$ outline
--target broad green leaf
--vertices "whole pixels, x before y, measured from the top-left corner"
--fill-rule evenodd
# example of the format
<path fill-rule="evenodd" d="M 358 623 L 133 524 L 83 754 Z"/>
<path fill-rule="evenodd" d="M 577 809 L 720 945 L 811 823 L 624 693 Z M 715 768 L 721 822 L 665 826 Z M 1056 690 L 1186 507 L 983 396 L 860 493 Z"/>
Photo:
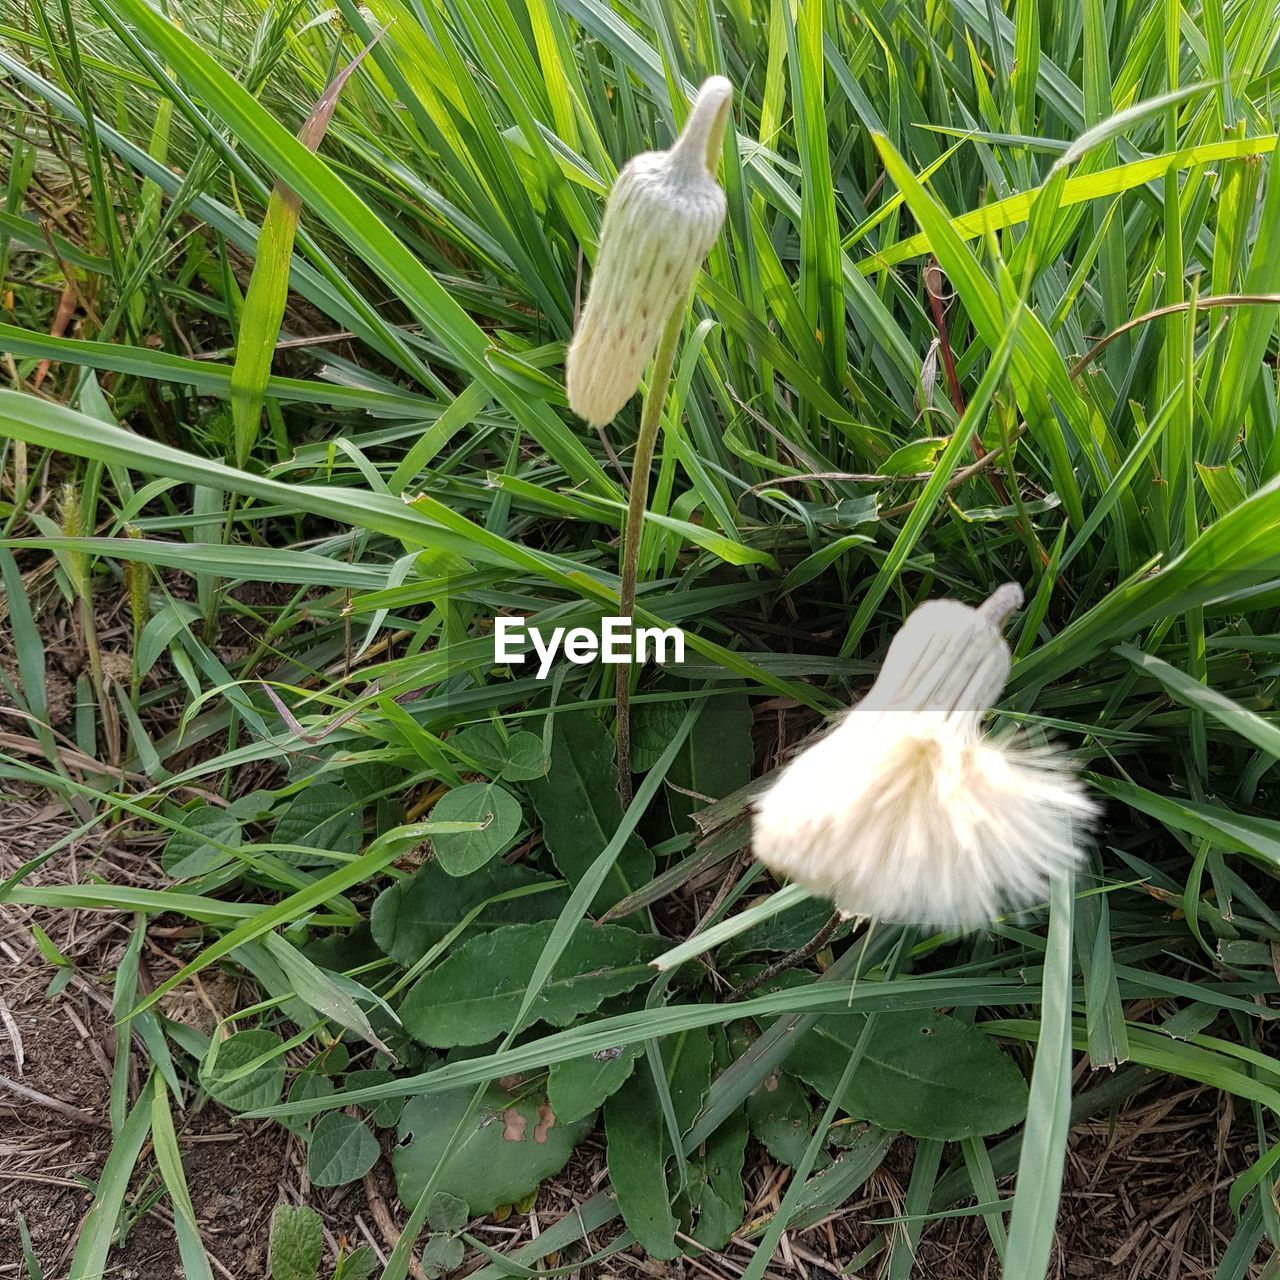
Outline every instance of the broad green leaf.
<path fill-rule="evenodd" d="M 496 1086 L 489 1089 L 481 1106 L 470 1119 L 463 1141 L 446 1163 L 435 1189 L 465 1201 L 473 1217 L 516 1202 L 534 1190 L 542 1180 L 560 1171 L 591 1128 L 590 1118 L 571 1123 L 561 1123 L 542 1096 L 526 1091 L 517 1100 Z M 391 1156 L 401 1203 L 415 1204 L 469 1103 L 472 1090 L 462 1089 L 434 1097 L 412 1099 L 406 1106 L 398 1128 L 399 1141 Z"/>
<path fill-rule="evenodd" d="M 334 1270 L 333 1280 L 368 1280 L 377 1270 L 379 1265 L 377 1255 L 371 1246 L 362 1245 L 351 1251 L 342 1255 Z"/>
<path fill-rule="evenodd" d="M 297 1075 L 290 1086 L 286 1098 L 285 1106 L 289 1106 L 308 1099 L 326 1097 L 334 1092 L 334 1082 L 321 1071 L 312 1066 Z M 301 1136 L 306 1135 L 308 1128 L 308 1121 L 305 1117 L 281 1116 L 281 1122 L 287 1128 Z"/>
<path fill-rule="evenodd" d="M 326 1187 L 340 1186 L 362 1177 L 375 1163 L 381 1151 L 377 1139 L 365 1123 L 343 1112 L 330 1112 L 320 1118 L 313 1129 L 308 1148 L 308 1173 L 314 1185 Z"/>
<path fill-rule="evenodd" d="M 807 898 L 786 910 L 760 922 L 759 924 L 727 942 L 717 954 L 723 962 L 761 952 L 789 952 L 799 949 L 812 940 L 829 921 L 833 913 L 832 903 L 824 899 Z"/>
<path fill-rule="evenodd" d="M 669 700 L 636 703 L 632 710 L 632 740 L 631 745 L 633 770 L 639 774 L 647 773 L 660 756 L 683 719 L 686 710 L 680 703 Z"/>
<path fill-rule="evenodd" d="M 495 1078 L 537 1070 L 601 1049 L 609 1049 L 636 1039 L 651 1039 L 723 1023 L 723 1005 L 686 1002 L 601 1018 L 481 1057 L 449 1062 L 412 1076 L 403 1076 L 391 1084 L 300 1104 L 294 1114 L 315 1114 L 335 1107 L 414 1095 L 426 1096 Z M 894 1012 L 1026 1003 L 1037 994 L 1019 979 L 934 978 L 916 974 L 909 979 L 860 984 L 852 995 L 856 1017 L 863 1011 Z M 800 1011 L 815 1013 L 849 1008 L 851 991 L 848 981 L 823 982 L 804 979 L 798 988 L 788 987 L 734 1003 L 735 1016 L 746 1019 Z M 268 1107 L 257 1114 L 278 1115 L 280 1108 Z M 757 1082 L 752 1081 L 736 1100 L 744 1099 Z"/>
<path fill-rule="evenodd" d="M 556 714 L 552 723 L 552 743 L 547 777 L 529 782 L 528 793 L 543 826 L 543 837 L 557 868 L 573 886 L 579 882 L 618 829 L 622 816 L 614 764 L 614 742 L 601 721 L 589 709 Z M 652 878 L 654 859 L 637 836 L 630 836 L 592 905 L 598 915 Z"/>
<path fill-rule="evenodd" d="M 506 737 L 493 722 L 468 727 L 451 740 L 451 744 L 469 756 L 492 778 L 501 778 L 508 781 L 524 781 L 545 776 L 547 765 L 541 737 L 524 729 Z"/>
<path fill-rule="evenodd" d="M 498 726 L 490 721 L 465 728 L 449 739 L 449 746 L 468 756 L 484 772 L 492 778 L 498 777 L 508 757 L 507 739 Z"/>
<path fill-rule="evenodd" d="M 680 1251 L 674 1240 L 678 1224 L 671 1209 L 664 1171 L 668 1153 L 666 1136 L 661 1120 L 661 1106 L 651 1073 L 643 1063 L 605 1104 L 604 1122 L 610 1180 L 623 1220 L 650 1258 L 673 1259 Z"/>
<path fill-rule="evenodd" d="M 667 801 L 673 824 L 678 832 L 684 830 L 691 820 L 691 815 L 744 786 L 750 781 L 754 752 L 752 732 L 753 718 L 750 704 L 743 694 L 724 694 L 707 699 L 695 729 L 677 756 L 668 776 Z"/>
<path fill-rule="evenodd" d="M 688 1215 L 687 1233 L 707 1249 L 716 1250 L 724 1248 L 742 1226 L 745 1208 L 743 1174 L 749 1123 L 744 1110 L 738 1109 L 716 1129 L 690 1160 L 690 1180 L 687 1197 Z"/>
<path fill-rule="evenodd" d="M 501 778 L 510 781 L 528 781 L 546 776 L 547 765 L 541 737 L 527 731 L 520 731 L 511 735 L 507 743 L 507 756 L 501 768 Z"/>
<path fill-rule="evenodd" d="M 792 1167 L 796 1166 L 803 1156 L 815 1121 L 807 1090 L 788 1072 L 775 1070 L 748 1096 L 745 1107 L 751 1133 L 768 1151 L 775 1160 Z"/>
<path fill-rule="evenodd" d="M 393 1072 L 384 1068 L 364 1068 L 345 1072 L 343 1079 L 343 1088 L 360 1089 L 390 1082 L 397 1078 Z M 369 1118 L 378 1128 L 392 1128 L 398 1121 L 403 1108 L 403 1101 L 399 1099 L 387 1099 L 366 1109 Z"/>
<path fill-rule="evenodd" d="M 568 891 L 553 878 L 523 865 L 493 861 L 464 877 L 449 876 L 437 863 L 428 863 L 412 875 L 385 888 L 373 904 L 370 920 L 373 937 L 382 951 L 408 968 L 453 930 L 473 910 L 497 896 L 533 886 L 547 886 L 546 890 L 485 905 L 470 927 L 473 932 L 490 929 L 502 924 L 525 923 L 554 917 L 564 905 Z"/>
<path fill-rule="evenodd" d="M 879 1014 L 863 1060 L 840 1105 L 848 1114 L 886 1129 L 900 1130 L 915 1137 L 954 1140 L 1003 1132 L 1020 1122 L 1026 1111 L 1027 1087 L 1015 1063 L 988 1036 L 946 1015 L 924 1011 Z M 801 1040 L 786 1061 L 786 1068 L 829 1098 L 858 1039 L 864 1018 L 856 1014 L 826 1014 Z"/>
<path fill-rule="evenodd" d="M 344 786 L 336 783 L 320 782 L 301 791 L 281 814 L 274 833 L 275 843 L 304 846 L 318 850 L 351 853 L 359 847 L 361 808 Z M 306 855 L 292 854 L 287 857 L 304 857 Z"/>
<path fill-rule="evenodd" d="M 509 1028 L 524 999 L 531 974 L 551 935 L 554 922 L 523 925 L 504 925 L 460 945 L 446 960 L 413 987 L 399 1013 L 406 1030 L 423 1043 L 437 1047 L 485 1043 Z M 626 992 L 655 976 L 648 963 L 660 948 L 659 940 L 616 925 L 593 926 L 585 922 L 578 925 L 545 984 L 530 1004 L 528 1019 L 564 1027 L 582 1013 L 595 1009 L 606 997 Z"/>

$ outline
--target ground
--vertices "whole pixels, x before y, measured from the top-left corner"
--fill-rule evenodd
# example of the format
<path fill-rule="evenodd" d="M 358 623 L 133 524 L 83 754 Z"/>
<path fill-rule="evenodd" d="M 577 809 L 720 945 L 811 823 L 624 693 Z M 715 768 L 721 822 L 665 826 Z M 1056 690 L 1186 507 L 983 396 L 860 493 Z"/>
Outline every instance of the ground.
<path fill-rule="evenodd" d="M 59 911 L 7 904 L 0 911 L 0 1191 L 10 1211 L 0 1216 L 0 1276 L 24 1276 L 17 1218 L 26 1222 L 36 1257 L 49 1280 L 65 1275 L 90 1197 L 84 1181 L 98 1177 L 110 1143 L 109 1092 L 116 1042 L 110 1009 L 111 983 L 132 919 L 124 912 Z M 1073 1130 L 1053 1275 L 1082 1280 L 1098 1277 L 1182 1279 L 1210 1275 L 1232 1231 L 1228 1184 L 1257 1152 L 1250 1119 L 1213 1090 L 1171 1090 L 1168 1080 L 1156 1076 L 1114 1116 L 1101 1115 Z M 216 1273 L 239 1280 L 263 1276 L 270 1211 L 280 1199 L 310 1202 L 323 1215 L 330 1257 L 340 1242 L 372 1244 L 384 1257 L 401 1218 L 384 1158 L 365 1182 L 330 1191 L 309 1186 L 301 1144 L 271 1122 L 237 1120 L 214 1104 L 194 1105 L 178 1118 L 179 1141 L 195 1207 Z M 904 1139 L 854 1200 L 832 1219 L 789 1239 L 770 1275 L 777 1278 L 837 1275 L 893 1218 L 901 1216 L 912 1151 Z M 526 1243 L 592 1193 L 604 1178 L 603 1145 L 591 1140 L 560 1177 L 545 1184 L 531 1212 L 471 1227 L 491 1247 L 505 1249 Z M 181 1275 L 166 1202 L 150 1203 L 147 1159 L 133 1189 L 136 1215 L 112 1261 L 119 1280 L 162 1280 Z M 918 1247 L 915 1274 L 946 1280 L 999 1276 L 998 1263 L 981 1216 L 965 1216 L 930 1223 Z M 63 806 L 31 793 L 0 793 L 0 877 L 72 830 Z M 32 882 L 75 881 L 92 873 L 114 882 L 154 886 L 162 876 L 145 850 L 86 838 L 74 842 L 32 876 Z M 745 1267 L 752 1245 L 743 1240 L 721 1254 L 663 1264 L 624 1252 L 595 1267 L 598 1276 L 736 1277 Z M 208 1020 L 253 997 L 226 973 L 206 978 L 169 1008 L 174 1015 Z M 747 1192 L 753 1218 L 777 1206 L 787 1175 L 754 1146 L 749 1154 Z M 37 923 L 75 964 L 75 976 L 57 995 L 45 994 L 55 971 L 42 955 L 31 926 Z M 162 921 L 150 930 L 143 972 L 149 982 L 170 967 Z M 464 1270 L 484 1264 L 473 1254 Z"/>

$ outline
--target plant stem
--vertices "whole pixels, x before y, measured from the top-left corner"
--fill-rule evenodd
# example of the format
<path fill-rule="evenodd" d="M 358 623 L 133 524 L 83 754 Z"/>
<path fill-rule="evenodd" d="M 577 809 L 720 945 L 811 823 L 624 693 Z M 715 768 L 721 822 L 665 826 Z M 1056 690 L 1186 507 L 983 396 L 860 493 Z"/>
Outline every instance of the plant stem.
<path fill-rule="evenodd" d="M 627 510 L 621 547 L 619 614 L 630 621 L 634 608 L 639 558 L 648 491 L 648 483 L 664 406 L 674 364 L 675 351 L 683 325 L 685 306 L 675 308 L 667 320 L 652 363 L 631 472 Z M 616 754 L 619 793 L 624 810 L 632 799 L 631 765 L 630 698 L 632 663 L 630 658 L 615 668 L 616 734 Z"/>
<path fill-rule="evenodd" d="M 730 999 L 737 1000 L 769 982 L 781 973 L 794 968 L 811 958 L 824 948 L 846 916 L 837 910 L 810 941 L 767 966 L 757 974 L 733 990 Z"/>

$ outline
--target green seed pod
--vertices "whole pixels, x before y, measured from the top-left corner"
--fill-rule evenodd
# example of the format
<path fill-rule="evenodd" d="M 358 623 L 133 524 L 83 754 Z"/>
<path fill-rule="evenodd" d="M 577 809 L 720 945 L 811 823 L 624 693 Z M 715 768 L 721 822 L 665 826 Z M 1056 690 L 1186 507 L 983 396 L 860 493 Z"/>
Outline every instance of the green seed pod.
<path fill-rule="evenodd" d="M 77 539 L 85 536 L 86 532 L 78 492 L 74 483 L 66 481 L 61 488 L 60 499 L 61 530 L 64 537 Z M 81 550 L 73 549 L 66 553 L 64 564 L 73 589 L 81 598 L 89 595 L 89 568 L 87 556 Z"/>
<path fill-rule="evenodd" d="M 151 583 L 151 567 L 140 561 L 131 560 L 126 562 L 125 570 L 135 641 L 139 637 L 148 619 L 149 611 L 149 595 Z M 131 524 L 125 526 L 126 535 L 132 539 L 141 539 L 143 535 L 140 529 Z"/>
<path fill-rule="evenodd" d="M 607 425 L 635 392 L 668 318 L 686 300 L 695 275 L 724 223 L 727 201 L 715 177 L 732 98 L 732 87 L 727 79 L 714 75 L 703 84 L 683 131 L 670 151 L 638 154 L 622 170 L 607 202 L 590 292 L 566 359 L 566 386 L 571 409 L 594 426 Z"/>

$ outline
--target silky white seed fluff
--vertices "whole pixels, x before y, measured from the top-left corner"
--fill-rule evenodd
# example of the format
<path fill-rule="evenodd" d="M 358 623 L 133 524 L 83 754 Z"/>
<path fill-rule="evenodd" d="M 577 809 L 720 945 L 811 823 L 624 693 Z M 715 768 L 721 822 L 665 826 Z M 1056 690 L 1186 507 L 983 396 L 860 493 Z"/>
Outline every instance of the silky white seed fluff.
<path fill-rule="evenodd" d="M 566 357 L 566 388 L 571 409 L 594 426 L 607 425 L 636 391 L 669 315 L 685 302 L 695 274 L 723 225 L 727 203 L 714 175 L 732 96 L 731 84 L 716 75 L 703 84 L 682 133 L 670 151 L 637 154 L 622 170 L 606 204 L 595 266 L 588 297 Z"/>
<path fill-rule="evenodd" d="M 1097 813 L 1066 758 L 1050 747 L 1026 747 L 1010 735 L 983 736 L 980 720 L 1001 693 L 1011 659 L 999 628 L 1021 601 L 1020 589 L 1006 586 L 978 610 L 953 601 L 931 602 L 914 611 L 895 638 L 872 690 L 821 739 L 794 759 L 757 803 L 754 821 L 754 852 L 772 871 L 830 899 L 846 914 L 946 929 L 971 929 L 1045 899 L 1050 879 L 1074 865 L 1079 856 L 1077 835 Z"/>

